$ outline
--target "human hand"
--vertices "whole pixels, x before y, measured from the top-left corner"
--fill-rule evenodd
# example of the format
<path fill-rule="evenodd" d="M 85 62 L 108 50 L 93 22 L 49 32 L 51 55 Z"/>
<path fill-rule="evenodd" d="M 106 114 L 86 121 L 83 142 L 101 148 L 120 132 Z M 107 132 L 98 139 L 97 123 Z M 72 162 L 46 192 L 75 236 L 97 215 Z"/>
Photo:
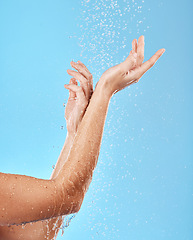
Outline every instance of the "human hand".
<path fill-rule="evenodd" d="M 65 110 L 65 117 L 67 125 L 67 130 L 70 135 L 74 135 L 77 131 L 79 125 L 82 119 L 93 92 L 93 79 L 92 75 L 87 68 L 83 63 L 79 61 L 76 63 L 72 61 L 70 65 L 78 71 L 76 71 L 68 69 L 67 72 L 70 75 L 74 77 L 75 78 L 71 78 L 69 84 L 64 85 L 65 88 L 69 90 L 69 96 L 67 104 Z M 78 84 L 77 80 L 81 83 L 79 87 Z"/>
<path fill-rule="evenodd" d="M 137 44 L 137 39 L 132 40 L 132 50 L 129 55 L 124 62 L 112 67 L 103 73 L 98 83 L 99 85 L 103 85 L 107 91 L 110 95 L 111 96 L 115 93 L 134 83 L 138 82 L 142 75 L 152 67 L 165 51 L 165 49 L 161 49 L 156 52 L 149 60 L 143 63 L 144 57 L 144 36 L 140 36 Z"/>

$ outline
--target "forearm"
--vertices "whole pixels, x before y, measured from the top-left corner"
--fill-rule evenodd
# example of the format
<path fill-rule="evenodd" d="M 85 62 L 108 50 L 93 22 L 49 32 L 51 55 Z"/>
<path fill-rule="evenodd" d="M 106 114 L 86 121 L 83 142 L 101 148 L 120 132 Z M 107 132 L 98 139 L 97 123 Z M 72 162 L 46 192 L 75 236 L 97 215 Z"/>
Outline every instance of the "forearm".
<path fill-rule="evenodd" d="M 67 132 L 67 136 L 64 144 L 57 162 L 51 176 L 51 179 L 55 179 L 57 177 L 65 162 L 67 161 L 70 150 L 73 144 L 74 138 L 75 138 L 75 134 L 68 134 Z M 45 228 L 49 233 L 49 238 L 51 239 L 58 233 L 59 229 L 63 222 L 62 216 L 58 216 L 60 217 L 50 219 L 47 223 L 47 221 L 43 221 L 44 230 Z M 41 227 L 41 225 L 35 223 L 35 224 L 31 226 L 32 230 Z"/>
<path fill-rule="evenodd" d="M 106 97 L 103 89 L 98 86 L 93 95 L 91 101 L 80 126 L 78 130 L 77 136 L 74 140 L 74 136 L 67 136 L 66 140 L 51 178 L 62 178 L 60 181 L 62 181 L 64 175 L 66 176 L 66 170 L 69 174 L 71 172 L 72 179 L 68 179 L 73 183 L 72 189 L 75 188 L 79 191 L 85 193 L 88 188 L 89 184 L 91 180 L 93 171 L 97 163 L 101 142 L 104 125 L 108 108 L 110 98 L 107 94 Z M 58 217 L 49 220 L 49 224 L 45 220 L 43 223 L 44 229 L 49 229 L 49 235 L 50 239 L 55 236 L 59 229 L 62 223 L 62 217 Z M 32 232 L 36 228 L 43 227 L 38 224 L 34 223 L 31 227 Z M 47 223 L 49 228 L 46 228 Z M 60 171 L 60 177 L 58 175 Z M 45 235 L 47 233 L 41 233 Z M 79 164 L 81 161 L 81 165 Z"/>
<path fill-rule="evenodd" d="M 19 224 L 23 222 L 28 222 L 41 220 L 59 216 L 75 212 L 79 210 L 86 190 L 87 190 L 92 177 L 92 174 L 97 162 L 102 136 L 104 125 L 110 97 L 105 95 L 101 88 L 97 87 L 95 91 L 82 121 L 80 125 L 67 161 L 62 168 L 55 180 L 43 180 L 21 175 L 1 174 L 1 180 L 2 184 L 0 188 L 2 196 L 0 200 L 0 205 L 3 210 L 1 215 L 0 222 L 2 225 L 11 224 Z M 17 201 L 17 207 L 11 207 L 14 206 Z"/>
<path fill-rule="evenodd" d="M 75 134 L 70 134 L 70 136 L 67 132 L 67 136 L 64 144 L 58 159 L 51 176 L 51 179 L 55 179 L 62 168 L 68 157 L 71 147 L 72 147 L 75 136 Z"/>
<path fill-rule="evenodd" d="M 79 127 L 72 147 L 69 155 L 68 159 L 64 165 L 57 178 L 57 181 L 63 182 L 64 178 L 68 180 L 70 186 L 68 194 L 70 195 L 73 194 L 73 191 L 78 191 L 79 193 L 84 195 L 87 190 L 93 175 L 93 171 L 97 163 L 100 148 L 104 126 L 105 121 L 107 113 L 109 103 L 111 95 L 108 94 L 104 87 L 98 84 L 93 94 L 90 102 L 85 114 Z"/>

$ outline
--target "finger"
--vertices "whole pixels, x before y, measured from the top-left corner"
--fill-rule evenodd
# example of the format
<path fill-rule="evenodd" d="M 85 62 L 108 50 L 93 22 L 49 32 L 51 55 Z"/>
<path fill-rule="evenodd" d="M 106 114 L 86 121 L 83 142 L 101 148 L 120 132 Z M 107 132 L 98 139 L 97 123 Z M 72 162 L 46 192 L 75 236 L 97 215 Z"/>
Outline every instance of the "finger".
<path fill-rule="evenodd" d="M 125 61 L 120 64 L 121 70 L 125 73 L 126 73 L 132 69 L 136 66 L 137 54 L 132 50 L 129 55 L 126 59 Z"/>
<path fill-rule="evenodd" d="M 88 80 L 80 73 L 73 70 L 68 69 L 67 72 L 68 74 L 72 76 L 80 82 L 80 86 L 82 87 L 84 92 L 87 97 L 89 93 L 88 90 Z"/>
<path fill-rule="evenodd" d="M 88 74 L 91 74 L 87 67 L 80 61 L 77 62 L 85 69 L 86 72 L 87 70 Z"/>
<path fill-rule="evenodd" d="M 92 75 L 84 64 L 79 61 L 77 62 L 79 63 L 76 63 L 72 61 L 71 62 L 71 66 L 77 70 L 79 72 L 87 79 L 90 81 L 91 78 L 92 80 Z"/>
<path fill-rule="evenodd" d="M 140 36 L 138 40 L 137 53 L 137 66 L 141 66 L 143 62 L 144 58 L 144 36 L 142 36 L 144 35 Z"/>
<path fill-rule="evenodd" d="M 72 84 L 78 85 L 78 83 L 76 79 L 75 78 L 71 78 L 71 79 Z"/>
<path fill-rule="evenodd" d="M 73 91 L 69 89 L 69 99 L 75 99 L 76 97 L 76 93 Z M 69 83 L 72 84 L 73 84 L 77 85 L 78 84 L 75 78 L 71 78 Z"/>
<path fill-rule="evenodd" d="M 88 77 L 87 78 L 89 82 L 89 85 L 88 88 L 89 86 L 90 98 L 93 92 L 93 76 L 92 75 L 86 66 L 80 61 L 78 61 L 79 65 L 81 65 L 85 70 L 88 74 Z"/>
<path fill-rule="evenodd" d="M 137 79 L 141 78 L 142 75 L 151 68 L 153 67 L 153 66 L 156 62 L 162 55 L 165 51 L 165 49 L 161 49 L 159 50 L 147 61 L 140 66 L 142 67 L 137 68 L 134 72 L 133 70 L 133 74 L 132 72 L 130 76 L 132 79 L 138 80 Z"/>
<path fill-rule="evenodd" d="M 73 71 L 75 70 L 70 70 L 68 69 L 67 71 L 69 75 L 73 76 L 80 82 L 80 86 L 82 87 L 86 97 L 88 100 L 90 97 L 90 95 L 93 88 L 91 83 L 90 85 L 90 80 L 89 80 L 83 75 L 79 72 Z M 74 66 L 74 69 L 75 67 L 73 63 L 72 66 Z M 77 66 L 76 68 L 79 69 Z"/>
<path fill-rule="evenodd" d="M 88 102 L 85 95 L 83 90 L 82 87 L 81 87 L 77 85 L 72 84 L 68 84 L 63 86 L 65 87 L 65 88 L 72 91 L 76 94 L 77 98 L 77 101 L 80 106 L 85 108 L 87 106 Z"/>
<path fill-rule="evenodd" d="M 132 42 L 132 48 L 133 52 L 137 53 L 137 39 L 134 39 Z"/>

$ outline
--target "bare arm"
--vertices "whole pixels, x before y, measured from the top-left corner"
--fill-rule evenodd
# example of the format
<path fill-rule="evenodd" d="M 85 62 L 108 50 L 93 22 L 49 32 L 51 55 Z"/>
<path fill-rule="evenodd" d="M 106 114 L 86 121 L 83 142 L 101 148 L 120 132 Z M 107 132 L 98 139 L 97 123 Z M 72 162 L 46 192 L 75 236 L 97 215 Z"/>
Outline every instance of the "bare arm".
<path fill-rule="evenodd" d="M 81 76 L 79 76 L 80 81 L 82 86 L 77 86 L 77 81 L 73 77 L 69 82 L 75 87 L 70 91 L 69 98 L 65 111 L 65 116 L 67 124 L 67 128 L 68 132 L 66 140 L 60 155 L 57 162 L 56 166 L 51 177 L 52 181 L 51 180 L 47 182 L 46 180 L 41 180 L 47 183 L 56 183 L 52 180 L 57 177 L 58 173 L 63 166 L 68 156 L 68 154 L 73 143 L 74 138 L 79 124 L 82 119 L 91 96 L 93 91 L 92 80 L 92 74 L 88 70 L 84 64 L 81 63 L 79 64 L 80 68 Z M 5 179 L 10 181 L 10 182 L 14 181 L 13 184 L 15 191 L 14 196 L 18 197 L 18 186 L 17 179 L 22 179 L 20 184 L 24 191 L 26 186 L 21 185 L 24 183 L 23 179 L 29 178 L 27 176 L 21 176 L 17 175 L 13 179 L 13 175 L 7 174 Z M 30 178 L 27 180 L 31 183 L 29 185 L 34 182 L 38 185 L 39 179 Z M 40 224 L 37 223 L 29 226 L 32 230 L 36 226 L 42 229 L 42 223 Z M 4 177 L 2 179 L 2 184 L 2 190 L 3 192 L 3 187 L 7 188 L 6 187 L 6 183 L 7 182 L 3 181 Z M 30 191 L 31 196 L 37 192 L 38 188 L 34 191 Z M 43 218 L 39 219 L 45 219 L 53 215 L 48 215 Z M 73 210 L 74 207 L 70 206 L 67 208 L 73 207 L 70 211 L 74 212 L 76 209 Z M 22 195 L 21 189 L 19 187 L 20 195 L 21 197 Z M 15 223 L 19 224 L 19 218 Z M 8 215 L 7 209 L 5 214 Z M 33 201 L 30 198 L 29 202 Z M 1 195 L 5 198 L 8 193 L 5 196 Z M 3 206 L 3 211 L 5 209 Z M 1 232 L 3 231 L 1 227 Z M 50 190 L 50 186 L 48 189 Z M 7 204 L 9 205 L 9 201 Z M 4 226 L 5 231 L 6 229 Z M 19 229 L 20 227 L 16 228 Z"/>
<path fill-rule="evenodd" d="M 100 79 L 94 92 L 89 105 L 76 135 L 73 146 L 70 152 L 68 160 L 65 164 L 63 169 L 59 172 L 58 179 L 59 181 L 63 181 L 64 176 L 68 176 L 67 178 L 70 185 L 69 194 L 72 194 L 75 189 L 84 194 L 83 197 L 87 190 L 91 181 L 94 169 L 97 163 L 101 143 L 103 131 L 109 103 L 111 98 L 114 93 L 119 91 L 132 84 L 139 81 L 143 74 L 150 69 L 164 52 L 166 50 L 161 49 L 154 54 L 149 60 L 143 63 L 144 57 L 144 38 L 142 35 L 137 42 L 135 38 L 132 43 L 132 50 L 125 61 L 111 68 L 104 72 Z M 70 74 L 74 77 L 74 72 Z"/>
<path fill-rule="evenodd" d="M 37 240 L 44 239 L 47 233 L 49 232 L 49 235 L 53 235 L 53 237 L 58 230 L 59 232 L 59 227 L 61 226 L 62 222 L 62 217 L 56 217 L 58 218 L 53 218 L 48 221 L 39 221 L 32 223 L 27 223 L 24 228 L 22 225 L 13 225 L 9 227 L 7 226 L 0 226 L 0 237 L 1 237 L 6 240 L 7 239 L 28 239 L 30 235 L 32 237 L 29 239 L 35 239 Z M 66 160 L 74 139 L 74 135 L 67 135 L 63 148 L 57 162 L 57 164 L 54 170 L 53 171 L 51 179 L 56 176 Z"/>
<path fill-rule="evenodd" d="M 4 175 L 0 175 L 2 182 L 6 182 L 10 190 L 7 189 L 5 184 L 0 188 L 4 201 L 0 200 L 0 208 L 5 209 L 0 218 L 0 222 L 4 224 L 19 223 L 26 221 L 33 221 L 41 219 L 44 219 L 69 213 L 79 209 L 82 203 L 85 194 L 92 178 L 93 171 L 97 163 L 104 125 L 110 99 L 114 92 L 118 91 L 135 82 L 152 66 L 162 54 L 164 50 L 159 50 L 149 61 L 142 63 L 144 43 L 142 37 L 139 41 L 137 50 L 133 50 L 124 62 L 106 71 L 102 76 L 96 88 L 86 112 L 76 135 L 73 146 L 70 152 L 68 159 L 54 181 L 39 180 L 30 178 L 31 177 L 18 176 L 19 179 L 13 179 L 11 175 L 7 176 L 8 180 L 3 179 Z M 25 212 L 12 209 L 10 207 L 17 201 L 19 209 L 28 201 L 29 201 L 24 208 Z M 21 192 L 22 188 L 24 188 L 26 192 Z M 13 193 L 14 191 L 14 197 L 12 198 Z M 18 219 L 15 218 L 19 215 Z M 20 190 L 18 189 L 22 186 Z"/>
<path fill-rule="evenodd" d="M 8 174 L 0 173 L 0 195 L 1 193 L 0 202 L 0 210 L 1 208 L 0 225 L 19 224 L 26 222 L 36 221 L 41 219 L 45 219 L 55 216 L 57 207 L 60 207 L 60 201 L 62 201 L 64 196 L 62 194 L 62 188 L 55 181 L 38 179 L 31 177 L 20 175 Z"/>
<path fill-rule="evenodd" d="M 92 79 L 93 79 L 92 75 L 87 68 L 83 63 L 79 62 L 77 65 L 78 74 L 77 78 L 80 82 L 80 86 L 77 86 L 77 82 L 75 78 L 70 78 L 70 84 L 72 84 L 76 87 L 73 91 L 69 89 L 69 96 L 67 104 L 65 110 L 65 114 L 67 129 L 67 136 L 63 147 L 55 167 L 52 174 L 51 179 L 55 179 L 68 157 L 68 155 L 72 146 L 76 132 L 84 114 L 87 106 L 90 100 L 90 98 L 93 92 L 93 83 Z M 31 239 L 42 239 L 47 238 L 49 233 L 49 239 L 55 236 L 59 230 L 63 220 L 61 216 L 59 217 L 50 219 L 47 221 L 40 221 L 25 225 L 25 228 L 21 225 L 12 225 L 11 227 L 3 226 L 0 227 L 0 236 L 6 239 L 25 239 L 31 237 Z"/>

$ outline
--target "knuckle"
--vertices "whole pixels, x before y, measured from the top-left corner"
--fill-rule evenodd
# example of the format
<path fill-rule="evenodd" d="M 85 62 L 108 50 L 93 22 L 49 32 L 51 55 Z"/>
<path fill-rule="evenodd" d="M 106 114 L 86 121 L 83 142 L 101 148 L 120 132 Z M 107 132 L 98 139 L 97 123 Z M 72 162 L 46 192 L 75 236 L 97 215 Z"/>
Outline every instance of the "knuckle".
<path fill-rule="evenodd" d="M 144 60 L 144 56 L 141 54 L 138 56 L 139 60 Z"/>

